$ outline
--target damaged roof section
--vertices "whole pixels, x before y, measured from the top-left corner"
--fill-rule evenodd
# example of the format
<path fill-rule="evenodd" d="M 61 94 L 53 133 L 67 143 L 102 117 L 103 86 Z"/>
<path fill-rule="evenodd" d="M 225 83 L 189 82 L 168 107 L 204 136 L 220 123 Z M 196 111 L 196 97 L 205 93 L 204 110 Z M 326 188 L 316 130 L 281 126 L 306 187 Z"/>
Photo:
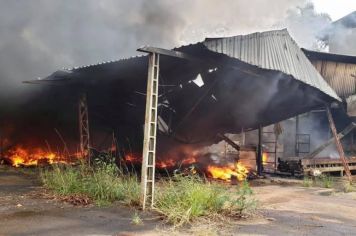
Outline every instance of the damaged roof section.
<path fill-rule="evenodd" d="M 340 101 L 340 99 L 333 89 L 328 84 L 316 70 L 293 39 L 291 37 L 286 29 L 282 30 L 271 31 L 246 35 L 223 38 L 207 39 L 204 43 L 210 50 L 230 56 L 263 69 L 276 70 L 292 76 L 296 79 L 302 82 L 318 89 L 333 98 Z"/>
<path fill-rule="evenodd" d="M 160 58 L 159 119 L 165 133 L 187 143 L 213 142 L 217 133 L 238 133 L 242 130 L 249 130 L 275 123 L 340 99 L 333 90 L 323 79 L 290 36 L 286 30 L 280 30 L 226 38 L 208 39 L 203 42 L 174 49 L 192 59 L 184 59 L 171 57 L 163 55 Z M 64 85 L 64 91 L 71 94 L 85 90 L 88 94 L 90 115 L 98 114 L 98 120 L 113 127 L 121 126 L 121 130 L 128 130 L 129 126 L 138 133 L 142 133 L 142 125 L 144 121 L 146 83 L 147 75 L 147 56 L 141 56 L 122 60 L 81 67 L 74 68 L 64 73 L 55 73 L 41 81 L 55 81 Z"/>

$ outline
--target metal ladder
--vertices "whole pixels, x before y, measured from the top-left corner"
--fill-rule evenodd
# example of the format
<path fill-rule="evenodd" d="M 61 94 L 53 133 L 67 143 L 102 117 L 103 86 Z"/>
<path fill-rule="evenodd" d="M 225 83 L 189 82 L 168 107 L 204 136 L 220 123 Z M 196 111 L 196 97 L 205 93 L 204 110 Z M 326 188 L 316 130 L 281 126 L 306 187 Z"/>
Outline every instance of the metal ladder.
<path fill-rule="evenodd" d="M 159 54 L 155 53 L 150 53 L 149 56 L 148 72 L 147 87 L 147 91 L 145 121 L 144 133 L 143 154 L 142 168 L 141 181 L 141 203 L 144 210 L 148 204 L 153 207 L 154 200 L 154 187 L 156 146 L 157 118 L 158 93 L 159 75 Z"/>

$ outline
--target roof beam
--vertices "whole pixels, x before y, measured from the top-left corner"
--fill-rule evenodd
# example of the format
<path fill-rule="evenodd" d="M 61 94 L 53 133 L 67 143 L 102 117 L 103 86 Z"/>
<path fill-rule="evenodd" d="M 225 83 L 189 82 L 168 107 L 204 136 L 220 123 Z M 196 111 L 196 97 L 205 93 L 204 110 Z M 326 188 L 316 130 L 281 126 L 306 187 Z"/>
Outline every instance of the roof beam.
<path fill-rule="evenodd" d="M 151 53 L 156 53 L 162 55 L 179 58 L 181 59 L 190 60 L 197 60 L 197 59 L 185 53 L 177 51 L 164 49 L 163 48 L 159 48 L 147 46 L 145 46 L 138 49 L 136 50 L 140 52 Z"/>

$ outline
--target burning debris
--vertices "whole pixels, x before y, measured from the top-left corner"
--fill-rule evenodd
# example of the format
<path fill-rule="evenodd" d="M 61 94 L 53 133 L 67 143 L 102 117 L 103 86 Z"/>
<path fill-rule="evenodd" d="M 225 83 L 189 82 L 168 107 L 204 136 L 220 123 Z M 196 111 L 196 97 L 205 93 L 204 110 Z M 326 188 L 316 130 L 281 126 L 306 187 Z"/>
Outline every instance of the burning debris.
<path fill-rule="evenodd" d="M 70 164 L 74 163 L 80 155 L 74 155 L 70 158 L 65 155 L 61 155 L 55 152 L 41 148 L 25 148 L 20 145 L 9 149 L 3 154 L 5 162 L 15 167 L 41 166 L 45 165 L 58 164 L 56 163 Z M 76 158 L 73 157 L 76 156 Z"/>

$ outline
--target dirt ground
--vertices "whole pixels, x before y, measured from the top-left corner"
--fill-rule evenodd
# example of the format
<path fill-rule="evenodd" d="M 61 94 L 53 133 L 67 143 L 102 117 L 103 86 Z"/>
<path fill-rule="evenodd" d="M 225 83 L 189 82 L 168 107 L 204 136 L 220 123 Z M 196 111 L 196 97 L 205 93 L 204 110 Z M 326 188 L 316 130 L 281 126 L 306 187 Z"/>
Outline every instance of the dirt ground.
<path fill-rule="evenodd" d="M 354 215 L 356 211 L 356 194 L 336 192 L 331 189 L 313 188 L 307 188 L 301 187 L 301 183 L 286 183 L 284 179 L 282 184 L 272 184 L 268 181 L 253 187 L 259 202 L 259 211 L 254 217 L 233 222 L 210 222 L 206 221 L 198 222 L 189 228 L 178 230 L 164 225 L 157 215 L 146 213 L 138 212 L 143 223 L 139 225 L 132 224 L 132 220 L 135 210 L 116 205 L 105 208 L 99 208 L 94 206 L 84 207 L 75 206 L 53 199 L 48 199 L 41 194 L 43 190 L 35 179 L 33 175 L 9 168 L 0 167 L 0 235 L 124 235 L 259 235 L 311 235 L 315 236 L 322 235 L 356 235 L 356 220 Z"/>

